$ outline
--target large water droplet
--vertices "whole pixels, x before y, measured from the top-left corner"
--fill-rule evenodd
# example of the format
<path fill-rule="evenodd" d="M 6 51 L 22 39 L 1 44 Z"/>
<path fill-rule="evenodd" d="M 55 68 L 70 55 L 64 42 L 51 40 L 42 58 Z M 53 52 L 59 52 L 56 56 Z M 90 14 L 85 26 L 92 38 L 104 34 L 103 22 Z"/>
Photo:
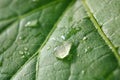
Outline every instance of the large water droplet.
<path fill-rule="evenodd" d="M 65 41 L 62 45 L 55 48 L 55 53 L 54 53 L 56 57 L 60 59 L 64 59 L 66 57 L 70 54 L 69 52 L 71 48 L 72 44 L 72 43 L 66 41 L 66 43 Z"/>

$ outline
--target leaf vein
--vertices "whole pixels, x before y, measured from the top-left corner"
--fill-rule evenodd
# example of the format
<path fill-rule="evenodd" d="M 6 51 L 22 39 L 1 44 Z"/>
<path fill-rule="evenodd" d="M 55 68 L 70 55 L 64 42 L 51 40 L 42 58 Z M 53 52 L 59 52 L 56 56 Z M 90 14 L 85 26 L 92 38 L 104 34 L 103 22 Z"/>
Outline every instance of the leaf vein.
<path fill-rule="evenodd" d="M 110 41 L 102 30 L 101 27 L 95 18 L 89 7 L 86 2 L 86 0 L 82 0 L 83 4 L 84 7 L 89 16 L 95 27 L 98 31 L 98 32 L 103 39 L 110 48 L 114 54 L 118 61 L 118 64 L 120 64 L 120 57 L 113 43 Z"/>

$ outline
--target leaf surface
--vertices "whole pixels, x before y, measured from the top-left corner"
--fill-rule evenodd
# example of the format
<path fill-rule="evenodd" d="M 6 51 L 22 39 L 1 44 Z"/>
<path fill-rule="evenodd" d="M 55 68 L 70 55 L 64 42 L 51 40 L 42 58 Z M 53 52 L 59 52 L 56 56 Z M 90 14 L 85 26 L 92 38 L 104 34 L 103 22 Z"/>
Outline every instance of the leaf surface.
<path fill-rule="evenodd" d="M 0 0 L 0 80 L 118 80 L 120 79 L 119 75 L 120 71 L 119 65 L 120 59 L 119 53 L 120 53 L 119 27 L 120 21 L 119 15 L 120 5 L 120 0 L 98 0 L 100 1 L 92 0 L 35 0 L 15 0 L 11 1 L 7 0 Z"/>

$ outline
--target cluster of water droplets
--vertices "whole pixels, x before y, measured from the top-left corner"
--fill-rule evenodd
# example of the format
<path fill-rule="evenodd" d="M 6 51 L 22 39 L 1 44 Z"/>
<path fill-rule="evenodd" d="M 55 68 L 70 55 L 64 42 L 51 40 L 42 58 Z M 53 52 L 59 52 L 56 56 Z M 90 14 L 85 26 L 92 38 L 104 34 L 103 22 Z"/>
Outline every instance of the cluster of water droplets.
<path fill-rule="evenodd" d="M 63 59 L 70 55 L 70 51 L 72 46 L 72 42 L 69 42 L 68 39 L 70 39 L 70 38 L 72 35 L 74 35 L 81 30 L 81 27 L 80 27 L 79 23 L 76 23 L 74 22 L 73 24 L 70 25 L 70 27 L 69 27 L 70 29 L 68 29 L 68 27 L 66 27 L 67 29 L 66 30 L 68 29 L 68 32 L 67 31 L 65 31 L 66 33 L 61 34 L 61 36 L 59 37 L 60 40 L 58 40 L 56 38 L 51 38 L 53 41 L 60 41 L 61 40 L 61 42 L 60 45 L 57 45 L 57 47 L 54 48 L 54 55 L 58 58 L 60 59 Z M 47 49 L 49 49 L 49 47 Z M 59 42 L 58 43 L 59 44 Z M 75 23 L 75 24 L 74 24 Z M 60 38 L 61 38 L 61 39 Z M 85 39 L 86 39 L 86 38 Z"/>
<path fill-rule="evenodd" d="M 26 47 L 25 46 L 23 51 L 21 51 L 23 50 L 19 51 L 19 53 L 21 56 L 21 58 L 24 58 L 30 55 L 29 51 L 28 53 L 28 48 Z"/>
<path fill-rule="evenodd" d="M 75 31 L 80 31 L 81 29 L 81 28 L 78 22 L 77 22 L 73 24 L 72 25 L 72 29 L 77 30 Z"/>

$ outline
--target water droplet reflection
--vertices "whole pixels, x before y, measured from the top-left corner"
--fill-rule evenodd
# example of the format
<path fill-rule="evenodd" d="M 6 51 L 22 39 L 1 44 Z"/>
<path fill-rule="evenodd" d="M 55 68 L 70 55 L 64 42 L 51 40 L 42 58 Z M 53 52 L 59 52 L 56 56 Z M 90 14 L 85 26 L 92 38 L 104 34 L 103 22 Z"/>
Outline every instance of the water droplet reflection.
<path fill-rule="evenodd" d="M 72 43 L 65 41 L 67 42 L 65 42 L 60 46 L 59 46 L 54 49 L 55 51 L 55 53 L 54 53 L 57 58 L 63 59 L 69 55 L 70 53 L 69 52 L 71 48 L 72 44 Z"/>

